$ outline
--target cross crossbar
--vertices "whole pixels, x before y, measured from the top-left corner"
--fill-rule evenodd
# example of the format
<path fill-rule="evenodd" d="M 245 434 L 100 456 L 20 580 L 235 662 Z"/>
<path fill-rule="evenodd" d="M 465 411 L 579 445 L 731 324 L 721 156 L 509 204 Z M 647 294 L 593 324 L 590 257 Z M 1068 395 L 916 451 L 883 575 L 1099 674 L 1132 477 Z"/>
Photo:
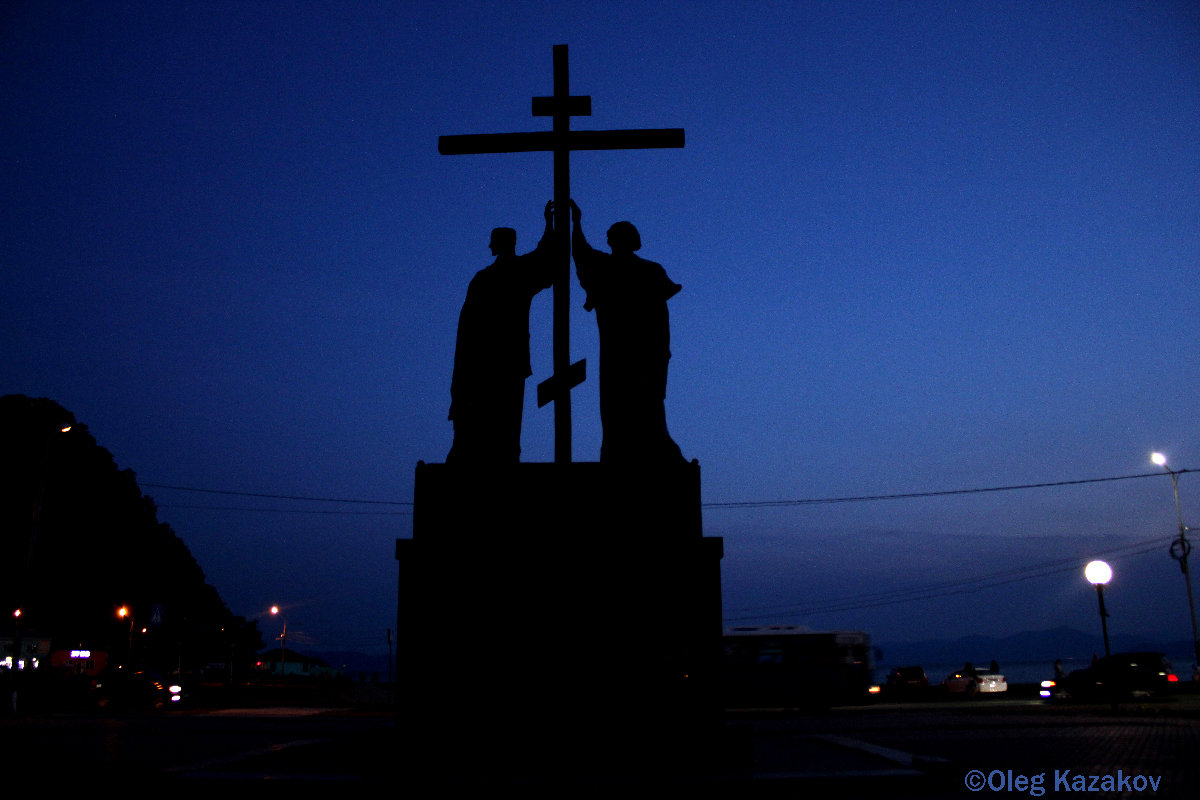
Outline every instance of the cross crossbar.
<path fill-rule="evenodd" d="M 445 155 L 454 155 L 554 151 L 559 147 L 556 134 L 551 131 L 536 132 L 488 134 L 473 134 L 440 136 L 438 141 L 439 153 Z M 567 149 L 572 151 L 587 150 L 645 149 L 681 148 L 685 146 L 684 130 L 678 128 L 588 131 L 570 131 L 567 135 Z"/>

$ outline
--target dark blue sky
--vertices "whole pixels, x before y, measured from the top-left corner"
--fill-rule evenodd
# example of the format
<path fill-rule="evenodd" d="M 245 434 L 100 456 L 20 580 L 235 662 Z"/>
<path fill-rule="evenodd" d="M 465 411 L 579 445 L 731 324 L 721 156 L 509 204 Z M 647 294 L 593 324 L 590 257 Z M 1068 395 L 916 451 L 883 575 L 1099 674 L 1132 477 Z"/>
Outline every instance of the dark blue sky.
<path fill-rule="evenodd" d="M 516 227 L 521 251 L 536 244 L 552 183 L 549 154 L 440 157 L 438 135 L 547 129 L 550 121 L 530 116 L 530 97 L 551 94 L 551 46 L 569 44 L 573 93 L 591 95 L 594 114 L 575 128 L 684 127 L 684 150 L 576 153 L 572 190 L 593 244 L 615 220 L 634 221 L 650 257 L 685 288 L 671 301 L 673 348 L 667 418 L 686 456 L 701 461 L 706 504 L 904 494 L 1152 473 L 1149 452 L 1162 449 L 1177 469 L 1200 469 L 1200 281 L 1200 12 L 1194 3 L 886 2 L 448 2 L 436 3 L 15 3 L 0 16 L 0 127 L 4 154 L 0 392 L 50 397 L 70 409 L 143 485 L 234 612 L 254 618 L 275 602 L 289 609 L 289 645 L 382 649 L 395 611 L 394 539 L 411 535 L 410 506 L 324 503 L 171 490 L 168 486 L 287 496 L 410 502 L 415 463 L 444 459 L 453 431 L 446 419 L 457 316 L 469 278 L 487 263 L 491 227 Z M 1183 580 L 1165 551 L 1177 523 L 1166 475 L 1067 487 L 872 502 L 705 508 L 706 533 L 723 537 L 726 617 L 864 629 L 890 641 L 1096 623 L 1095 596 L 1080 574 L 1092 554 L 1112 551 L 1111 630 L 1189 639 Z M 553 458 L 552 411 L 534 407 L 532 385 L 550 373 L 550 293 L 532 305 L 533 368 L 523 442 L 526 461 Z M 574 394 L 576 460 L 599 457 L 595 372 Z M 596 362 L 595 324 L 573 287 L 572 356 Z M 1185 522 L 1200 519 L 1195 475 L 1180 477 Z"/>

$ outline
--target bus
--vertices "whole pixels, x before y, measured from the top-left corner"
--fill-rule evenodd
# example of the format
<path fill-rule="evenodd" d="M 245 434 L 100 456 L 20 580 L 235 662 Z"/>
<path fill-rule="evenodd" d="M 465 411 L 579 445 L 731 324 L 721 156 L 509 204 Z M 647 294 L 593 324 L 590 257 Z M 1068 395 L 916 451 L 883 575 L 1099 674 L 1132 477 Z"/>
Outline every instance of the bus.
<path fill-rule="evenodd" d="M 732 709 L 767 708 L 804 709 L 861 703 L 868 700 L 874 675 L 873 653 L 868 633 L 860 631 L 813 631 L 802 626 L 786 625 L 758 625 L 727 628 L 723 635 L 724 694 L 726 707 Z"/>

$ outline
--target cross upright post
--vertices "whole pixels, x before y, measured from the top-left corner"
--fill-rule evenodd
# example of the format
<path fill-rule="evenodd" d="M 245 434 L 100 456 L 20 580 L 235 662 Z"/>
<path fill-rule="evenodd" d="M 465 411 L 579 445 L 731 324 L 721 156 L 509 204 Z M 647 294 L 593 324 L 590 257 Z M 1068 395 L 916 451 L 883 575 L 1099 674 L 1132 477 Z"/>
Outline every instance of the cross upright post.
<path fill-rule="evenodd" d="M 569 139 L 571 115 L 590 115 L 590 97 L 581 97 L 572 109 L 569 89 L 569 72 L 566 45 L 556 45 L 553 49 L 553 96 L 548 111 L 552 118 L 555 143 L 553 161 L 553 187 L 556 265 L 553 294 L 553 374 L 545 391 L 539 386 L 539 408 L 552 400 L 555 404 L 555 462 L 568 463 L 572 460 L 571 388 L 584 380 L 585 361 L 580 360 L 577 373 L 572 373 L 569 348 L 570 244 L 570 146 Z M 547 115 L 543 98 L 534 98 L 533 111 L 534 116 Z"/>
<path fill-rule="evenodd" d="M 555 403 L 555 463 L 571 463 L 572 439 L 570 390 L 585 379 L 585 360 L 571 364 L 569 351 L 570 241 L 570 154 L 572 150 L 640 149 L 649 148 L 680 148 L 684 146 L 684 131 L 680 129 L 651 129 L 595 131 L 570 131 L 570 117 L 591 115 L 591 96 L 570 96 L 567 45 L 553 45 L 553 96 L 532 98 L 533 116 L 551 116 L 553 129 L 548 132 L 439 136 L 439 153 L 447 155 L 543 151 L 553 151 L 554 251 L 555 264 L 553 290 L 553 375 L 538 385 L 538 406 Z"/>

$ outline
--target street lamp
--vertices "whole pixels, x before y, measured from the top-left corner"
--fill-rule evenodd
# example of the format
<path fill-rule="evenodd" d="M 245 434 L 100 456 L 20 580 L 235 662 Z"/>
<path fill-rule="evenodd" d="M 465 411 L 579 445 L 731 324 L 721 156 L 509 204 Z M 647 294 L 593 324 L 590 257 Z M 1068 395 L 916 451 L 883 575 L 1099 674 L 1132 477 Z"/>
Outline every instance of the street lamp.
<path fill-rule="evenodd" d="M 1084 573 L 1087 580 L 1096 587 L 1099 600 L 1099 611 L 1101 619 L 1106 657 L 1110 655 L 1109 639 L 1106 620 L 1108 615 L 1105 607 L 1103 591 L 1105 585 L 1109 583 L 1113 574 L 1111 567 L 1105 561 L 1095 560 L 1086 565 Z"/>
<path fill-rule="evenodd" d="M 128 606 L 121 606 L 117 611 L 117 617 L 123 621 L 127 618 L 129 622 L 128 631 L 127 660 L 127 667 L 132 667 L 133 663 L 132 644 L 135 620 L 133 615 Z"/>
<path fill-rule="evenodd" d="M 1188 559 L 1191 549 L 1191 545 L 1186 536 L 1187 529 L 1182 520 L 1178 486 L 1178 472 L 1168 466 L 1166 456 L 1158 451 L 1151 454 L 1151 461 L 1166 470 L 1171 477 L 1177 514 L 1179 537 L 1171 543 L 1170 555 L 1179 562 L 1185 580 L 1193 638 L 1195 663 L 1200 665 L 1200 635 L 1198 631 Z"/>
<path fill-rule="evenodd" d="M 16 644 L 21 641 L 20 630 L 20 626 L 22 611 L 19 607 L 13 610 L 14 634 L 13 640 L 14 644 L 13 656 L 9 659 L 7 664 L 9 669 L 14 671 L 18 669 L 19 651 Z M 3 662 L 0 662 L 0 666 L 3 666 Z"/>
<path fill-rule="evenodd" d="M 286 632 L 287 626 L 286 617 L 282 617 L 283 625 L 280 638 L 281 646 L 280 672 L 281 676 L 286 676 Z M 278 606 L 273 605 L 269 612 L 274 616 L 281 614 Z"/>

